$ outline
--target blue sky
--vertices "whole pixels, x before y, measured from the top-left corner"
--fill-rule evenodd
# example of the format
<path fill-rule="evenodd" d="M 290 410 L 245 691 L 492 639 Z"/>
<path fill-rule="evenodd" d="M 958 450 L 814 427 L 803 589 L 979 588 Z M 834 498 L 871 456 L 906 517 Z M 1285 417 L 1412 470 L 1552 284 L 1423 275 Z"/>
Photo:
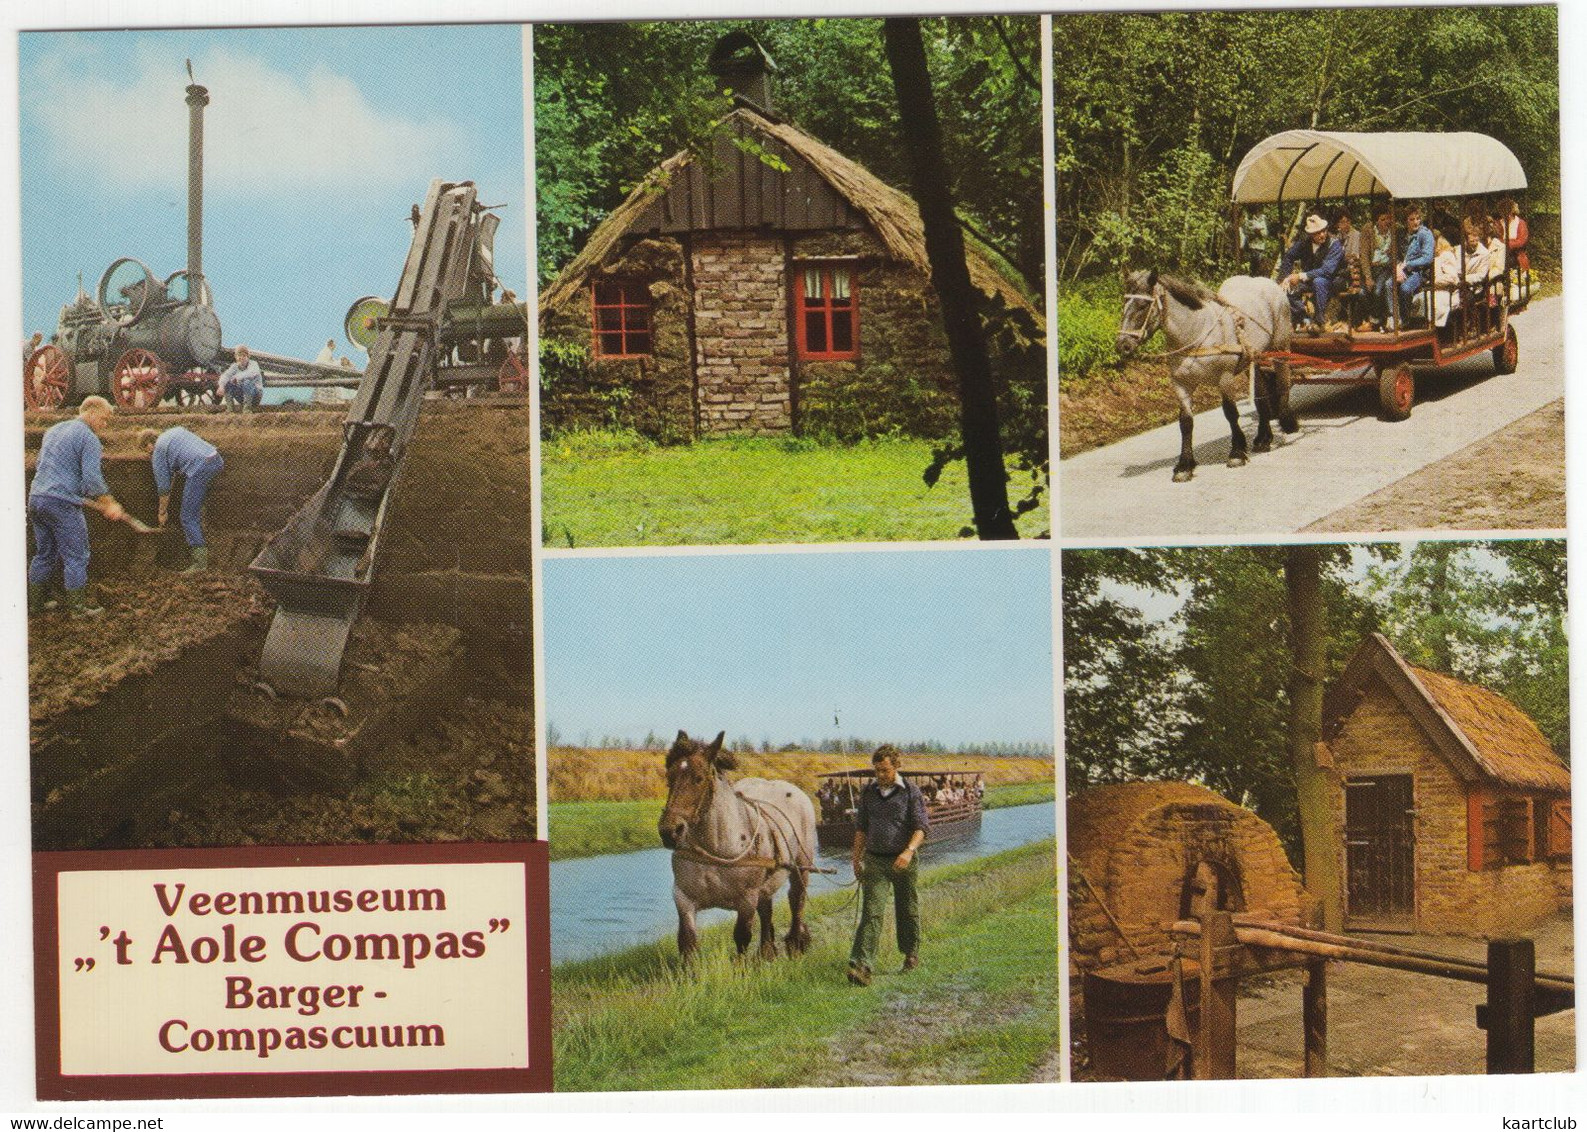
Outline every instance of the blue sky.
<path fill-rule="evenodd" d="M 650 732 L 669 737 L 678 731 L 779 742 L 834 737 L 833 712 L 840 714 L 842 735 L 965 743 L 996 741 L 1053 742 L 1050 558 L 1045 548 L 1003 550 L 870 552 L 549 559 L 543 565 L 547 718 L 570 743 L 609 735 L 640 739 Z"/>
<path fill-rule="evenodd" d="M 342 339 L 342 317 L 353 299 L 394 290 L 411 238 L 409 205 L 422 201 L 433 177 L 475 180 L 485 203 L 505 203 L 495 246 L 497 273 L 519 295 L 527 294 L 521 30 L 501 26 L 23 33 L 19 38 L 24 333 L 54 331 L 60 306 L 74 297 L 78 271 L 91 292 L 105 268 L 120 255 L 141 259 L 161 279 L 186 266 L 186 58 L 212 98 L 206 113 L 204 264 L 227 345 L 243 342 L 268 352 L 311 358 L 330 336 L 361 367 L 364 358 Z"/>

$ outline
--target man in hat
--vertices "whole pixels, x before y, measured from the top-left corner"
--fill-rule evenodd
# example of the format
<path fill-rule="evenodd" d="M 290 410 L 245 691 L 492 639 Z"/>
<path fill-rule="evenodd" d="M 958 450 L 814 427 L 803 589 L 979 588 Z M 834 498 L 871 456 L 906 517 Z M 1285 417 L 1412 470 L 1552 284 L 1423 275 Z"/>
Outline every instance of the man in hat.
<path fill-rule="evenodd" d="M 872 757 L 874 780 L 862 789 L 856 813 L 856 828 L 851 858 L 862 899 L 861 917 L 853 942 L 847 975 L 852 984 L 866 987 L 871 982 L 889 891 L 894 899 L 898 949 L 904 955 L 903 972 L 919 967 L 919 921 L 916 853 L 930 825 L 921 788 L 900 778 L 901 754 L 894 745 L 883 744 Z"/>
<path fill-rule="evenodd" d="M 1288 292 L 1294 324 L 1297 328 L 1308 325 L 1315 330 L 1324 325 L 1329 298 L 1337 290 L 1334 281 L 1344 266 L 1344 251 L 1342 243 L 1330 234 L 1328 222 L 1319 214 L 1313 213 L 1306 217 L 1303 234 L 1285 251 L 1280 264 L 1281 283 Z M 1308 317 L 1305 305 L 1306 293 L 1312 294 L 1314 318 Z"/>

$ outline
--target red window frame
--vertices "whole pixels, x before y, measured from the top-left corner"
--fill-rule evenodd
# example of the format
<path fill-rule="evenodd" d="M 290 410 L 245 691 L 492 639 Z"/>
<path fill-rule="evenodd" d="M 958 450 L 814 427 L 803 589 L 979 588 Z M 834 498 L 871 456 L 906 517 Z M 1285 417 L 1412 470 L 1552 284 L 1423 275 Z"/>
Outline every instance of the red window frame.
<path fill-rule="evenodd" d="M 593 355 L 602 358 L 627 358 L 650 357 L 652 350 L 651 298 L 647 285 L 640 281 L 629 279 L 593 281 L 591 285 L 591 330 Z"/>
<path fill-rule="evenodd" d="M 791 282 L 795 324 L 797 357 L 810 360 L 851 360 L 860 357 L 860 331 L 858 287 L 855 262 L 795 261 Z M 811 295 L 812 283 L 819 293 Z"/>

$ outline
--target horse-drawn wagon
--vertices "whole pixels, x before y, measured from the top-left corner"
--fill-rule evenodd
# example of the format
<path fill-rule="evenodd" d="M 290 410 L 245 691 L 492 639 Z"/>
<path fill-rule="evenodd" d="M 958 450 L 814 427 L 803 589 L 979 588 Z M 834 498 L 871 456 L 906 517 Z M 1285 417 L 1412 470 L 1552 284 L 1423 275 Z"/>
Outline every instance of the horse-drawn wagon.
<path fill-rule="evenodd" d="M 1391 266 L 1404 258 L 1400 238 L 1405 202 L 1415 199 L 1433 206 L 1513 192 L 1527 187 L 1526 175 L 1512 152 L 1498 140 L 1479 133 L 1361 133 L 1291 130 L 1267 138 L 1249 151 L 1233 176 L 1232 199 L 1235 208 L 1254 205 L 1307 205 L 1364 198 L 1373 202 L 1373 215 L 1388 213 Z M 1296 332 L 1288 349 L 1258 354 L 1258 366 L 1288 363 L 1293 383 L 1377 385 L 1383 416 L 1395 421 L 1409 417 L 1415 398 L 1414 365 L 1441 367 L 1489 353 L 1496 373 L 1511 374 L 1518 365 L 1518 341 L 1510 317 L 1525 307 L 1531 295 L 1531 274 L 1506 255 L 1503 271 L 1468 279 L 1465 244 L 1451 241 L 1459 260 L 1458 280 L 1439 287 L 1430 268 L 1406 306 L 1405 317 L 1385 317 L 1382 329 L 1364 329 L 1353 308 L 1372 300 L 1370 280 L 1343 296 L 1347 315 L 1340 329 L 1325 323 L 1324 312 L 1316 312 L 1315 332 Z M 1391 282 L 1389 300 L 1396 303 L 1400 284 Z"/>

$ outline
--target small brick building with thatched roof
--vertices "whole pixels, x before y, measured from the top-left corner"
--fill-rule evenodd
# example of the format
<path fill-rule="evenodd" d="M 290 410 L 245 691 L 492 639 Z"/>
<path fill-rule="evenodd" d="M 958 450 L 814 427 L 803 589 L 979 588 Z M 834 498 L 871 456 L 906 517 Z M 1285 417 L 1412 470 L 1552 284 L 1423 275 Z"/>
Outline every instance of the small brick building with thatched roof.
<path fill-rule="evenodd" d="M 1570 772 L 1531 719 L 1506 698 L 1487 689 L 1407 663 L 1384 636 L 1375 633 L 1363 642 L 1325 697 L 1319 760 L 1337 776 L 1335 821 L 1345 868 L 1347 928 L 1485 935 L 1523 929 L 1571 903 Z"/>
<path fill-rule="evenodd" d="M 660 439 L 679 440 L 711 435 L 801 433 L 849 438 L 895 432 L 940 438 L 957 429 L 955 382 L 929 269 L 917 204 L 847 157 L 744 99 L 713 131 L 708 152 L 683 151 L 661 164 L 597 229 L 540 296 L 543 419 L 550 428 L 623 425 Z M 1028 386 L 1027 404 L 1044 404 L 1044 321 L 1036 307 L 988 252 L 968 240 L 971 279 L 984 299 L 983 314 L 1000 381 Z"/>

